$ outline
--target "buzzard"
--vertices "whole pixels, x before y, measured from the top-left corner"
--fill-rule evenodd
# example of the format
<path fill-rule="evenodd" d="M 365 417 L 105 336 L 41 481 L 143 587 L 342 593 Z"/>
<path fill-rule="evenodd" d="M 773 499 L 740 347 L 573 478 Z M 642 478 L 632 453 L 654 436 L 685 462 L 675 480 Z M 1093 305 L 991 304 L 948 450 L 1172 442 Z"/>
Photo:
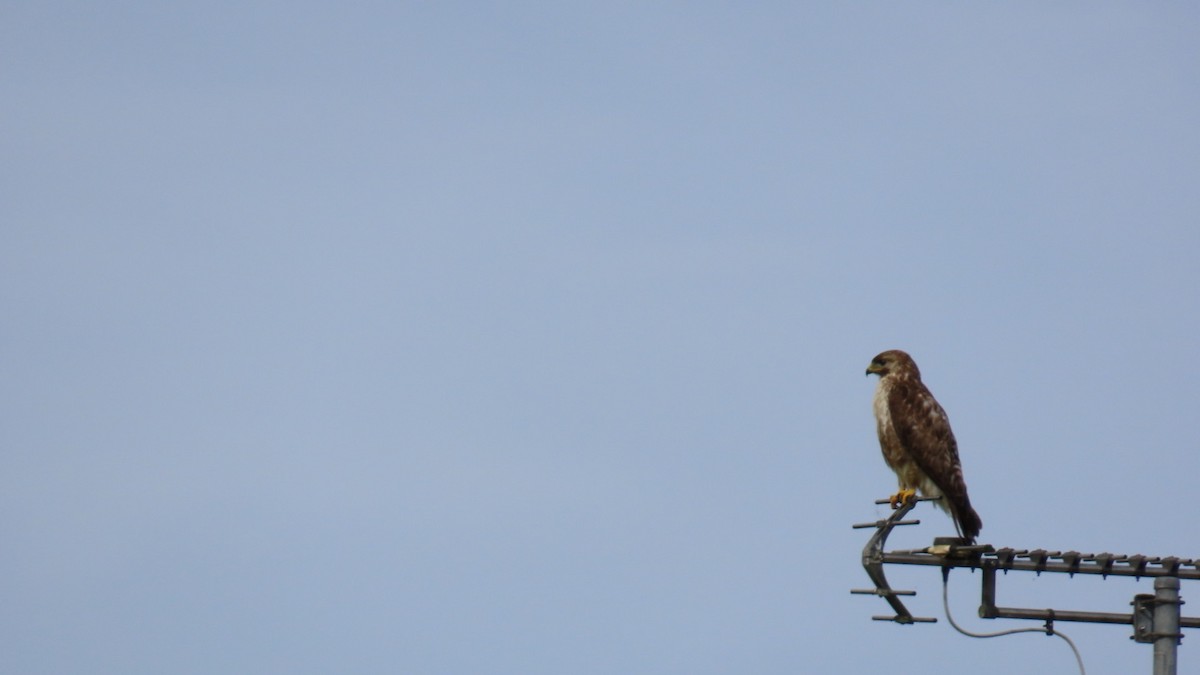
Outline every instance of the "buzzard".
<path fill-rule="evenodd" d="M 899 492 L 890 499 L 894 508 L 901 501 L 910 499 L 919 491 L 924 497 L 942 497 L 936 503 L 951 516 L 961 537 L 973 544 L 981 528 L 981 520 L 970 504 L 958 454 L 956 441 L 945 412 L 922 382 L 916 362 L 905 351 L 889 350 L 874 357 L 865 372 L 881 376 L 874 397 L 874 411 L 879 441 L 885 461 L 898 476 Z"/>

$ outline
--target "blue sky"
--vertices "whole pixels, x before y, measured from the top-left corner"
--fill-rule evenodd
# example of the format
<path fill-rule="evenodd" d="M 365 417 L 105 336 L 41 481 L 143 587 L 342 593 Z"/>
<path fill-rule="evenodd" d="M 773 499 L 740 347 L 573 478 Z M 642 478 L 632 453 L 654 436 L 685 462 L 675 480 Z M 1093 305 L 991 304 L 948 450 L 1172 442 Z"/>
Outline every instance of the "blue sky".
<path fill-rule="evenodd" d="M 979 673 L 1068 672 L 1075 662 L 1061 642 L 1030 636 L 971 641 L 941 623 L 904 627 L 870 621 L 885 604 L 847 592 L 867 584 L 857 558 L 866 537 L 849 526 L 885 513 L 872 503 L 895 488 L 874 440 L 867 361 L 888 347 L 910 351 L 953 422 L 985 544 L 1200 557 L 1194 500 L 1200 461 L 1192 425 L 1200 394 L 1196 347 L 1200 244 L 1200 10 L 1185 3 L 1015 4 L 999 7 L 872 3 L 175 3 L 9 3 L 0 25 L 3 410 L 0 486 L 0 671 L 18 673 L 731 673 L 870 672 L 934 659 Z M 1008 605 L 1122 612 L 1149 581 L 1006 577 L 998 592 Z M 1119 627 L 1066 626 L 1093 672 L 1148 672 L 1151 652 Z M 922 569 L 893 572 L 917 614 L 941 616 L 937 573 Z M 951 577 L 957 618 L 980 631 L 1029 624 L 975 620 L 978 578 Z M 916 547 L 953 530 L 944 515 L 923 506 L 924 525 L 895 534 L 896 546 Z M 1180 663 L 1200 663 L 1185 639 Z"/>

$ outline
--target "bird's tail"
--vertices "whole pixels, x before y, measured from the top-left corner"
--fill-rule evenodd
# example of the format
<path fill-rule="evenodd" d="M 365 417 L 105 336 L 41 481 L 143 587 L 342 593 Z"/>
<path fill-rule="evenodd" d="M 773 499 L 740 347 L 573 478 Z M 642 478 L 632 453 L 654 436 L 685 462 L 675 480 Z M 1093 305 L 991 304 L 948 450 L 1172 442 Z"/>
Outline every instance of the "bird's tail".
<path fill-rule="evenodd" d="M 982 526 L 981 520 L 979 516 L 971 506 L 969 500 L 964 497 L 961 503 L 953 505 L 951 511 L 955 525 L 961 537 L 967 539 L 969 543 L 973 544 L 978 536 Z"/>

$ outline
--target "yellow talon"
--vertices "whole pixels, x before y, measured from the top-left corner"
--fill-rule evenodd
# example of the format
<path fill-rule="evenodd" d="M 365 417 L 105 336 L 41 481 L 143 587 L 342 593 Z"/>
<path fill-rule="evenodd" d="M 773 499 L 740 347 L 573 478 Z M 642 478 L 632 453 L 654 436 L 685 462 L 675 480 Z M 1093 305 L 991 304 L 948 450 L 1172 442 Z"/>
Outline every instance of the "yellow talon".
<path fill-rule="evenodd" d="M 889 503 L 893 509 L 897 509 L 903 504 L 907 504 L 916 497 L 916 489 L 901 489 L 895 494 L 889 497 Z"/>

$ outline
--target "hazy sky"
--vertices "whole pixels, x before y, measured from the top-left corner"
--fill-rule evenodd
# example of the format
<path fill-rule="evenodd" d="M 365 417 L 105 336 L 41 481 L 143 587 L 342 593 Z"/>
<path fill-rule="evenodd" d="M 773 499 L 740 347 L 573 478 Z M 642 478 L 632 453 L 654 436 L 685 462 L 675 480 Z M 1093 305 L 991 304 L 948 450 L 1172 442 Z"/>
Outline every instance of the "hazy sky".
<path fill-rule="evenodd" d="M 930 662 L 975 673 L 1074 672 L 1064 644 L 1035 635 L 972 641 L 940 623 L 907 627 L 870 621 L 886 604 L 848 591 L 868 584 L 858 559 L 867 534 L 849 526 L 887 513 L 872 503 L 896 487 L 875 442 L 866 363 L 888 347 L 910 351 L 953 422 L 985 544 L 1200 557 L 1197 514 L 1200 296 L 1200 11 L 1193 3 L 1013 3 L 968 8 L 951 3 L 149 3 L 6 3 L 0 13 L 0 297 L 3 303 L 0 463 L 0 672 L 19 674 L 401 673 L 644 674 L 879 672 Z M 1122 612 L 1150 581 L 1001 577 L 1001 605 Z M 1064 625 L 1093 673 L 1149 672 L 1151 651 L 1121 626 Z M 938 572 L 922 567 L 891 572 L 917 614 L 942 617 Z M 1037 624 L 977 619 L 979 575 L 951 575 L 956 618 L 977 631 Z M 912 548 L 953 531 L 945 516 L 924 505 L 893 544 Z M 1182 642 L 1181 673 L 1200 668 L 1200 633 Z M 1185 614 L 1200 614 L 1200 586 L 1184 581 Z"/>

